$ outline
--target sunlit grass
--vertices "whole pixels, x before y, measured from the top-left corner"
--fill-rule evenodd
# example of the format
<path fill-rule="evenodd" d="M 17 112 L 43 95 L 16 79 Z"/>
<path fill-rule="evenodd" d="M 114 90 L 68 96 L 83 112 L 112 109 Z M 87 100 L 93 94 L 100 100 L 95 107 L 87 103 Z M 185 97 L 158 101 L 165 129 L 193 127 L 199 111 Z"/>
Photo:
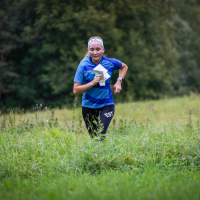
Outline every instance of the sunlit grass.
<path fill-rule="evenodd" d="M 146 123 L 147 119 L 154 123 L 158 125 L 159 124 L 163 124 L 174 123 L 178 125 L 184 124 L 187 123 L 189 114 L 191 108 L 192 114 L 192 119 L 196 121 L 200 116 L 200 96 L 194 95 L 190 95 L 192 96 L 187 96 L 179 98 L 169 99 L 154 101 L 140 102 L 136 102 L 124 104 L 117 104 L 116 108 L 115 119 L 124 118 L 128 119 L 132 114 L 132 118 L 133 118 L 139 123 Z"/>
<path fill-rule="evenodd" d="M 125 120 L 133 120 L 138 123 L 146 124 L 148 121 L 157 125 L 165 125 L 171 123 L 179 125 L 183 125 L 188 123 L 188 116 L 191 115 L 192 121 L 196 123 L 200 116 L 200 96 L 195 94 L 192 95 L 178 98 L 170 99 L 135 102 L 125 103 L 120 103 L 116 104 L 115 111 L 114 119 L 118 120 L 122 119 Z M 54 109 L 54 116 L 58 119 L 58 123 L 62 126 L 65 126 L 65 123 L 71 123 L 73 120 L 78 121 L 82 118 L 82 113 L 80 105 L 80 102 L 78 102 L 78 106 L 73 111 L 73 108 Z M 16 123 L 22 123 L 29 119 L 35 121 L 36 115 L 37 112 L 37 118 L 47 122 L 51 116 L 52 112 L 52 109 L 46 109 L 42 107 L 41 109 L 36 112 L 31 112 L 33 113 L 28 112 L 24 114 L 16 114 Z M 0 115 L 0 119 L 2 119 L 3 115 Z"/>

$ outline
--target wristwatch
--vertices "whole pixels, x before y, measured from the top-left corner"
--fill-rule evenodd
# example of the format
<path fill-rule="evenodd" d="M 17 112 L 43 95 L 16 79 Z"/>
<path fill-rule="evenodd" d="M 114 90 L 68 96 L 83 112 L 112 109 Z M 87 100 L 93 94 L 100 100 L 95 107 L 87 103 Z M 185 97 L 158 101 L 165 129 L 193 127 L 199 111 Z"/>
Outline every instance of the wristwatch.
<path fill-rule="evenodd" d="M 116 79 L 121 81 L 122 84 L 124 81 L 124 80 L 125 79 L 121 78 Z"/>

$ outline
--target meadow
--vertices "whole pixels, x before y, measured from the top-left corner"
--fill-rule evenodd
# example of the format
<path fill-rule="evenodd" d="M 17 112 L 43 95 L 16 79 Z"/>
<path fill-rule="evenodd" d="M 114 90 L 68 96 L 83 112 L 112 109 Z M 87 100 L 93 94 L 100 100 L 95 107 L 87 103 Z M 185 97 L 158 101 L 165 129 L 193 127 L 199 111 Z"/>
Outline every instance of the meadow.
<path fill-rule="evenodd" d="M 52 109 L 44 108 L 39 104 L 35 107 L 33 112 L 17 112 L 10 110 L 5 114 L 0 114 L 0 199 L 68 199 L 164 199 L 200 199 L 200 127 L 199 123 L 200 117 L 200 96 L 193 94 L 184 97 L 154 101 L 145 101 L 116 104 L 115 115 L 109 128 L 105 141 L 100 142 L 99 138 L 90 139 L 82 120 L 80 106 L 75 103 L 74 108 Z"/>

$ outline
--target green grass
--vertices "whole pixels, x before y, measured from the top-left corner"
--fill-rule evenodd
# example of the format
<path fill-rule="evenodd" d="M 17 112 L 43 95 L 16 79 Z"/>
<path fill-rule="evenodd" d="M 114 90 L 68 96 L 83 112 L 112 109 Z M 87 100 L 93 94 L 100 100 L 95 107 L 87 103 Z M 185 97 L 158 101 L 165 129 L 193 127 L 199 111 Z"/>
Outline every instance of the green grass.
<path fill-rule="evenodd" d="M 142 173 L 125 172 L 125 173 L 106 172 L 96 176 L 88 174 L 76 175 L 77 174 L 66 175 L 64 174 L 60 177 L 53 178 L 45 177 L 38 179 L 31 179 L 19 181 L 6 181 L 2 182 L 3 188 L 1 192 L 3 199 L 18 199 L 22 200 L 29 199 L 101 199 L 151 199 L 195 199 L 199 200 L 199 175 L 192 171 L 185 170 L 179 171 L 171 170 L 171 172 L 157 171 L 155 168 L 150 170 L 147 170 Z"/>
<path fill-rule="evenodd" d="M 162 128 L 164 124 L 165 125 L 172 123 L 181 126 L 188 123 L 188 117 L 191 109 L 192 113 L 192 121 L 195 122 L 200 118 L 200 108 L 199 104 L 200 96 L 193 94 L 194 95 L 177 98 L 171 99 L 167 99 L 156 101 L 130 102 L 131 103 L 116 104 L 115 113 L 114 118 L 118 121 L 121 119 L 127 119 L 128 120 L 132 119 L 139 124 L 146 124 L 147 121 L 156 124 L 157 127 L 161 125 Z M 73 115 L 76 122 L 82 117 L 80 105 L 80 102 L 78 102 L 79 107 L 74 110 L 66 108 L 60 109 L 54 109 L 54 115 L 58 120 L 60 127 L 66 127 L 66 123 L 71 124 L 73 120 Z M 52 115 L 52 110 L 43 108 L 37 112 L 36 112 L 21 114 L 24 113 L 16 114 L 16 123 L 19 124 L 25 123 L 27 119 L 34 121 L 36 121 L 36 113 L 37 113 L 37 119 L 38 121 L 42 119 L 45 123 Z M 3 118 L 0 114 L 0 120 Z"/>
<path fill-rule="evenodd" d="M 53 117 L 51 111 L 40 111 L 36 113 L 28 113 L 22 116 L 11 114 L 8 116 L 2 115 L 0 124 L 1 128 L 0 141 L 0 199 L 121 199 L 200 199 L 200 149 L 199 104 L 200 96 L 193 95 L 189 97 L 144 102 L 121 104 L 116 105 L 116 111 L 115 115 L 116 125 L 111 124 L 105 141 L 100 143 L 98 139 L 90 139 L 79 119 L 80 113 L 80 108 L 75 109 L 73 117 L 73 111 L 65 109 L 61 110 L 55 110 Z M 59 118 L 56 123 L 55 117 Z"/>

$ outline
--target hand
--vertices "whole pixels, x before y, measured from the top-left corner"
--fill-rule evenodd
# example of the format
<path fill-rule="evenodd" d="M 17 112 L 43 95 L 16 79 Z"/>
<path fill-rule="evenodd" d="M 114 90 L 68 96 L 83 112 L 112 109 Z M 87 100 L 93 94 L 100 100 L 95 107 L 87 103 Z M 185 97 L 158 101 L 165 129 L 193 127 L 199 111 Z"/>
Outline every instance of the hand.
<path fill-rule="evenodd" d="M 97 85 L 97 82 L 98 84 L 101 79 L 102 78 L 104 77 L 102 76 L 95 76 L 92 82 L 94 84 L 92 85 Z"/>
<path fill-rule="evenodd" d="M 119 93 L 120 93 L 121 89 L 122 91 L 121 85 L 122 84 L 118 82 L 114 84 L 116 85 L 113 86 L 114 92 L 114 94 Z"/>

